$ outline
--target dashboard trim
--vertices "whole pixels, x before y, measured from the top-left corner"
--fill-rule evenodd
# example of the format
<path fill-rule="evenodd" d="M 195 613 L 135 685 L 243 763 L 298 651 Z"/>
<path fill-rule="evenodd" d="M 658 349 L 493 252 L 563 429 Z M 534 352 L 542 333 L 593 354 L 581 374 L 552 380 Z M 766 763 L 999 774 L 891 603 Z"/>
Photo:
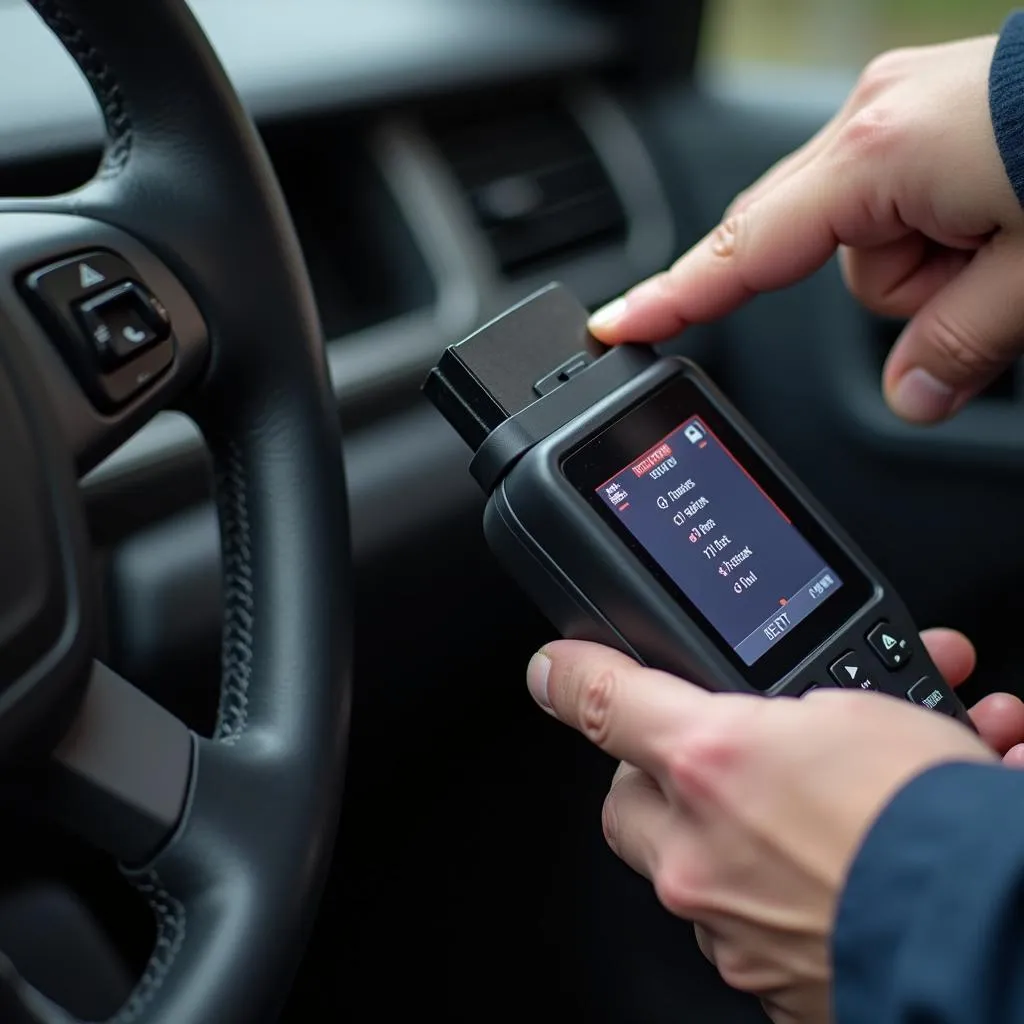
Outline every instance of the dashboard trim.
<path fill-rule="evenodd" d="M 246 0 L 244 17 L 240 17 L 237 3 L 224 0 L 191 0 L 191 5 L 252 115 L 263 122 L 330 111 L 373 108 L 431 94 L 600 66 L 617 58 L 622 46 L 610 19 L 564 8 L 522 5 L 512 12 L 505 5 L 469 0 L 391 0 L 375 3 L 340 3 L 335 0 Z M 26 3 L 0 3 L 0 81 L 19 102 L 5 104 L 0 117 L 0 152 L 5 162 L 57 156 L 101 146 L 104 132 L 98 106 L 76 67 Z"/>
<path fill-rule="evenodd" d="M 372 151 L 436 281 L 435 304 L 327 343 L 327 357 L 339 406 L 355 419 L 401 389 L 413 393 L 446 344 L 465 336 L 487 319 L 553 279 L 562 280 L 588 305 L 597 305 L 642 277 L 659 270 L 674 252 L 675 236 L 672 214 L 649 154 L 621 104 L 609 91 L 593 82 L 579 81 L 563 91 L 564 99 L 592 142 L 622 200 L 629 225 L 625 245 L 605 245 L 514 280 L 502 277 L 448 166 L 415 118 L 401 114 L 383 122 L 376 134 Z M 182 414 L 168 413 L 159 416 L 83 480 L 84 489 L 112 487 L 165 461 L 203 455 L 203 441 L 196 427 Z"/>

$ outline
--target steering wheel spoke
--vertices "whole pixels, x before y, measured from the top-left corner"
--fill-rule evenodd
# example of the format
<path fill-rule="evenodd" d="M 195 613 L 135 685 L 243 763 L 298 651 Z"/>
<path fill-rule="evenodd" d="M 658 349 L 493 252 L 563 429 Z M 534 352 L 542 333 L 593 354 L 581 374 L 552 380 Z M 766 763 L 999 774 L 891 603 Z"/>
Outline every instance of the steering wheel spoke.
<path fill-rule="evenodd" d="M 74 722 L 51 754 L 38 779 L 37 809 L 127 865 L 141 865 L 150 860 L 169 841 L 184 814 L 195 755 L 194 737 L 184 723 L 99 661 L 95 663 Z"/>
<path fill-rule="evenodd" d="M 80 477 L 133 434 L 157 412 L 173 403 L 205 365 L 208 344 L 204 322 L 186 290 L 164 265 L 132 236 L 100 221 L 60 211 L 67 204 L 43 202 L 35 209 L 0 205 L 0 320 L 5 334 L 19 337 L 50 394 L 51 403 Z"/>

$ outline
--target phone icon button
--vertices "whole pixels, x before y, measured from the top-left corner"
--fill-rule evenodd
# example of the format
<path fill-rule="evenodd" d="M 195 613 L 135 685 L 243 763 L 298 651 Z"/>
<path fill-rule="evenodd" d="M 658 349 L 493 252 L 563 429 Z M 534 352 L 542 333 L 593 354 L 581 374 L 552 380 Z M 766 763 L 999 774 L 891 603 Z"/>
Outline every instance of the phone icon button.
<path fill-rule="evenodd" d="M 137 346 L 143 344 L 152 339 L 152 334 L 148 331 L 130 324 L 123 327 L 121 333 L 123 338 L 133 346 Z"/>
<path fill-rule="evenodd" d="M 170 333 L 166 315 L 161 316 L 159 304 L 151 294 L 135 281 L 124 281 L 77 304 L 76 314 L 86 336 L 91 343 L 97 361 L 103 370 L 115 370 L 146 349 L 167 337 Z"/>

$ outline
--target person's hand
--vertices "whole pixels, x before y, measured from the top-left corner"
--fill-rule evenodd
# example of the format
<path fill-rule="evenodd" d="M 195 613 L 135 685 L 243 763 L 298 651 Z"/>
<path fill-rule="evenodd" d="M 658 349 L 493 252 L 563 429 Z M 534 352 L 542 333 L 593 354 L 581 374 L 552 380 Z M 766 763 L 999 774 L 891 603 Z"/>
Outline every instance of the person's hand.
<path fill-rule="evenodd" d="M 1024 350 L 1024 293 L 1019 276 L 1024 260 L 1024 215 L 1004 170 L 989 115 L 987 80 L 996 40 L 994 36 L 934 47 L 893 51 L 870 63 L 843 109 L 819 134 L 734 200 L 719 227 L 671 267 L 595 314 L 590 329 L 605 343 L 663 340 L 691 324 L 718 318 L 757 294 L 796 282 L 824 264 L 840 245 L 847 287 L 869 308 L 884 315 L 913 318 L 888 360 L 883 385 L 892 409 L 912 422 L 936 422 L 954 413 Z"/>
<path fill-rule="evenodd" d="M 990 698 L 974 714 L 987 743 L 953 720 L 893 698 L 856 691 L 820 690 L 800 700 L 707 692 L 664 673 L 643 668 L 624 655 L 592 644 L 562 640 L 547 646 L 532 659 L 527 677 L 531 692 L 541 706 L 622 762 L 604 806 L 603 825 L 610 846 L 626 863 L 651 880 L 664 907 L 698 925 L 699 944 L 729 984 L 759 996 L 777 1024 L 822 1024 L 830 1019 L 830 934 L 845 874 L 864 835 L 887 802 L 916 775 L 941 762 L 991 760 L 1024 737 L 1024 705 L 1008 695 Z M 931 656 L 953 685 L 963 681 L 974 665 L 973 648 L 961 635 L 943 630 L 924 634 Z"/>
<path fill-rule="evenodd" d="M 1024 768 L 1024 703 L 1016 696 L 1006 693 L 992 693 L 983 698 L 969 710 L 970 716 L 981 737 L 994 753 L 1001 755 L 1004 763 L 1011 767 Z M 955 688 L 960 686 L 973 674 L 976 664 L 976 653 L 970 641 L 961 632 L 945 629 L 932 629 L 922 632 L 921 637 L 935 665 L 949 684 Z"/>

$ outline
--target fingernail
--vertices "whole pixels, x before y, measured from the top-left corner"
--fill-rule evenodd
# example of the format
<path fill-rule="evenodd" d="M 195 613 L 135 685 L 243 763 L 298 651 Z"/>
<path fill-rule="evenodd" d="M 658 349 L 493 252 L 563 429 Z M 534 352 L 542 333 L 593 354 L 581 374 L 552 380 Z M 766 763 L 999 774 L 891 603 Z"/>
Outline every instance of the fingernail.
<path fill-rule="evenodd" d="M 537 652 L 530 660 L 527 671 L 527 684 L 532 697 L 546 710 L 552 710 L 548 697 L 548 681 L 551 665 L 551 659 L 542 652 Z"/>
<path fill-rule="evenodd" d="M 954 388 L 934 377 L 929 371 L 919 367 L 912 369 L 902 376 L 892 391 L 890 403 L 894 411 L 904 419 L 914 422 L 927 423 L 944 419 L 952 412 L 956 397 L 956 392 Z"/>
<path fill-rule="evenodd" d="M 596 311 L 589 319 L 589 327 L 602 329 L 614 326 L 625 314 L 627 307 L 627 301 L 625 297 L 619 297 Z"/>

